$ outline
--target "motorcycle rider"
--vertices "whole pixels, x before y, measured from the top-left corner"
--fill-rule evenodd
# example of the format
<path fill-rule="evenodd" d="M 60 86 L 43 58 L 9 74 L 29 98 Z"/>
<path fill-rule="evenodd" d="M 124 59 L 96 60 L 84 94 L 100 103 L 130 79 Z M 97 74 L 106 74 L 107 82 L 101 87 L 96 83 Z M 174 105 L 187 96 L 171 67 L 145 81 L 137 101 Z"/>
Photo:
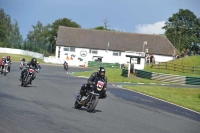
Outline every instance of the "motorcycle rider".
<path fill-rule="evenodd" d="M 103 78 L 105 80 L 104 89 L 102 95 L 103 96 L 98 98 L 106 98 L 107 96 L 106 92 L 107 82 L 107 77 L 105 76 L 105 72 L 106 72 L 104 67 L 99 67 L 98 72 L 94 72 L 89 78 L 87 81 L 89 82 L 87 83 L 82 85 L 82 86 L 79 93 L 81 96 L 85 94 L 83 93 L 85 93 L 87 89 L 91 89 L 90 86 L 90 85 L 94 85 L 95 83 L 95 79 L 96 77 Z"/>
<path fill-rule="evenodd" d="M 63 65 L 65 69 L 69 69 L 68 68 L 68 64 L 65 60 L 63 64 Z M 65 67 L 66 64 L 66 68 Z"/>
<path fill-rule="evenodd" d="M 3 55 L 0 65 L 1 63 L 1 74 L 3 74 L 4 64 L 6 63 L 6 59 Z"/>
<path fill-rule="evenodd" d="M 36 58 L 32 58 L 31 61 L 30 60 L 27 64 L 28 67 L 33 69 L 38 72 L 39 70 L 38 66 L 37 65 L 37 59 Z M 20 81 L 22 81 L 24 77 L 23 76 L 25 72 L 26 74 L 27 69 L 23 69 L 25 70 L 22 70 L 21 74 Z M 30 84 L 32 84 L 32 79 L 33 81 L 36 77 L 36 75 L 34 71 L 31 81 L 30 79 Z"/>
<path fill-rule="evenodd" d="M 9 55 L 8 57 L 7 55 L 6 62 L 8 65 L 8 72 L 10 72 L 10 69 L 12 62 Z"/>
<path fill-rule="evenodd" d="M 25 58 L 22 58 L 22 59 L 19 60 L 22 61 L 23 61 L 23 64 L 24 66 L 26 61 Z"/>

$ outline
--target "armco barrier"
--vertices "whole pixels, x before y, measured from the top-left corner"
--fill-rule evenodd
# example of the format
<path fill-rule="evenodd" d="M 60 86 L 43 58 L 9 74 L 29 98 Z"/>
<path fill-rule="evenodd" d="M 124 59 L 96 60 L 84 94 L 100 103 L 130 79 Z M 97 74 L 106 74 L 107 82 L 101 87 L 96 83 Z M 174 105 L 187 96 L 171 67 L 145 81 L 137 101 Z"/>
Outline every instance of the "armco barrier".
<path fill-rule="evenodd" d="M 196 85 L 200 85 L 200 77 L 194 77 L 186 76 L 186 84 Z"/>
<path fill-rule="evenodd" d="M 200 85 L 200 77 L 183 76 L 177 75 L 166 74 L 160 73 L 150 72 L 142 70 L 139 70 L 135 69 L 136 76 L 138 77 L 150 79 L 161 81 L 174 83 L 183 84 L 196 85 Z"/>

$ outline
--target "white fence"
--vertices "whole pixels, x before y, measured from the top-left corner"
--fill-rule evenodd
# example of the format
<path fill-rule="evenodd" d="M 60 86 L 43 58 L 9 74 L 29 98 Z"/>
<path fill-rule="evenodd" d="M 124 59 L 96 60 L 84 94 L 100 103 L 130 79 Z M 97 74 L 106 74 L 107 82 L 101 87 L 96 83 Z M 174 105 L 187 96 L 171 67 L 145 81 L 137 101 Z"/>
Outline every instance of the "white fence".
<path fill-rule="evenodd" d="M 30 51 L 18 49 L 6 48 L 4 48 L 0 47 L 0 53 L 4 53 L 17 54 L 25 55 L 30 56 L 37 58 L 44 59 L 44 58 L 43 54 L 38 53 Z"/>

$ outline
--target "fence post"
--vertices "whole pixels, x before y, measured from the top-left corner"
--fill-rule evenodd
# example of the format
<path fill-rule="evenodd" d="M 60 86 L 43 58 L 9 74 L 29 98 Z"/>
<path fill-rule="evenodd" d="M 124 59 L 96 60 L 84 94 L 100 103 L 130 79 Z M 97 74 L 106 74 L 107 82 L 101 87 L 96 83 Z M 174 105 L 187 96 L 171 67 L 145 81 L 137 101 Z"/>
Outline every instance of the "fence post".
<path fill-rule="evenodd" d="M 159 69 L 160 61 L 157 68 L 158 69 Z"/>
<path fill-rule="evenodd" d="M 192 67 L 192 72 L 194 72 L 194 67 Z"/>
<path fill-rule="evenodd" d="M 176 68 L 176 64 L 174 64 L 174 71 L 177 71 L 175 70 Z"/>

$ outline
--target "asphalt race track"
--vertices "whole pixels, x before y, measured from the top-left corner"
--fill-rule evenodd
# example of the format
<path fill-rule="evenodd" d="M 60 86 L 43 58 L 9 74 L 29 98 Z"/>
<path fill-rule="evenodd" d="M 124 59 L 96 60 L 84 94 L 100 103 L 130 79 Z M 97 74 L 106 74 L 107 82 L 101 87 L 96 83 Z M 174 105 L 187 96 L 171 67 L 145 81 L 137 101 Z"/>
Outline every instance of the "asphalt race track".
<path fill-rule="evenodd" d="M 62 67 L 58 66 L 42 65 L 42 69 L 37 75 L 36 79 L 33 81 L 31 86 L 21 88 L 19 79 L 21 70 L 20 72 L 17 62 L 12 64 L 11 73 L 5 76 L 0 74 L 0 133 L 200 133 L 200 114 L 176 106 L 168 103 L 133 92 L 115 87 L 110 84 L 108 86 L 108 97 L 105 99 L 100 99 L 98 105 L 93 113 L 89 113 L 83 108 L 80 110 L 74 109 L 74 103 L 75 99 L 73 93 L 79 91 L 81 85 L 86 82 L 86 78 L 79 78 L 69 75 Z M 85 71 L 90 69 L 74 67 L 69 67 L 69 72 Z"/>

